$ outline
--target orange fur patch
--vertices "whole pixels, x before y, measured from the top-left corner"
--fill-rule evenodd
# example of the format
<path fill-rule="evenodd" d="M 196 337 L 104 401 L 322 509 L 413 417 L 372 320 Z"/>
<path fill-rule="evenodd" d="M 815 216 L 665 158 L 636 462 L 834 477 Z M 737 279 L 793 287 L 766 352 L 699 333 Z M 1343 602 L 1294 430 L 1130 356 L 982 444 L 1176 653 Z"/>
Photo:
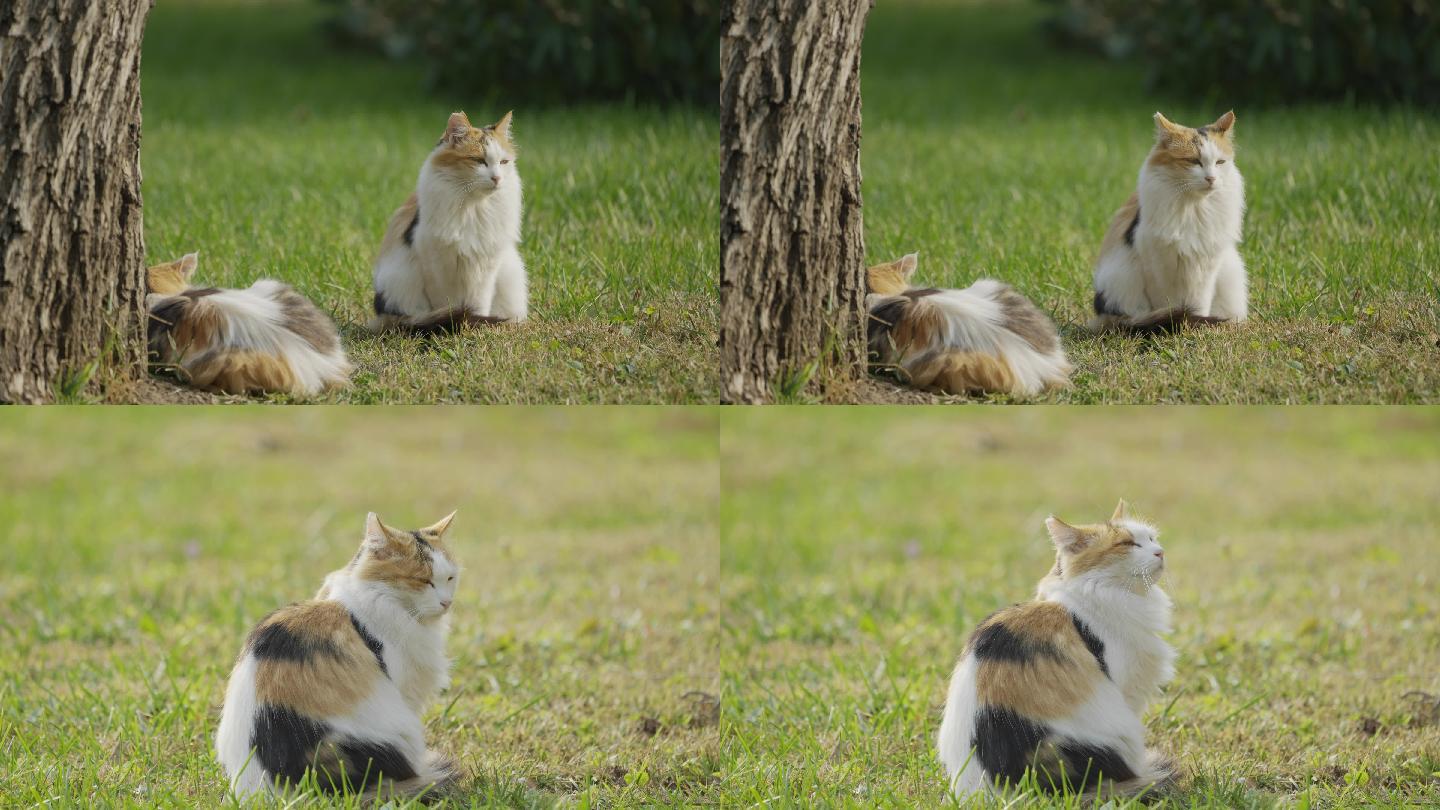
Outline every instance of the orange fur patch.
<path fill-rule="evenodd" d="M 891 262 L 875 265 L 867 268 L 867 292 L 890 296 L 903 293 L 908 287 L 908 276 L 902 268 L 902 260 L 896 260 Z"/>
<path fill-rule="evenodd" d="M 954 395 L 962 395 L 1013 391 L 1017 381 L 1008 363 L 1001 357 L 983 353 L 952 350 L 928 353 L 904 365 L 904 369 L 910 376 L 910 383 L 918 388 Z"/>
<path fill-rule="evenodd" d="M 1101 257 L 1121 247 L 1125 241 L 1125 234 L 1135 219 L 1136 213 L 1139 207 L 1138 191 L 1131 195 L 1127 201 L 1116 212 L 1102 242 L 1101 249 Z"/>
<path fill-rule="evenodd" d="M 1063 561 L 1064 576 L 1077 575 L 1107 565 L 1116 557 L 1127 555 L 1134 538 L 1129 530 L 1108 522 L 1103 524 L 1080 526 L 1075 527 L 1083 539 L 1082 547 Z"/>
<path fill-rule="evenodd" d="M 981 626 L 999 623 L 1018 638 L 1048 652 L 1038 653 L 1027 661 L 980 659 L 977 670 L 977 694 L 981 704 L 1006 707 L 1030 718 L 1047 719 L 1065 716 L 1090 697 L 1104 674 L 1076 630 L 1071 616 L 1065 608 L 1057 603 L 1036 601 L 1013 606 L 998 613 Z"/>
<path fill-rule="evenodd" d="M 399 245 L 403 240 L 406 231 L 414 220 L 418 202 L 418 194 L 412 193 L 405 202 L 393 213 L 382 241 L 381 252 L 382 254 Z"/>
<path fill-rule="evenodd" d="M 261 703 L 287 707 L 309 717 L 322 718 L 347 712 L 370 694 L 377 678 L 383 677 L 378 662 L 356 630 L 345 607 L 335 602 L 307 602 L 286 607 L 267 618 L 257 629 L 277 624 L 312 648 L 325 650 L 300 661 L 261 658 L 257 660 L 256 679 L 256 699 Z"/>
<path fill-rule="evenodd" d="M 453 138 L 448 135 L 443 138 L 432 160 L 436 166 L 457 170 L 467 170 L 473 167 L 478 160 L 484 160 L 503 150 L 513 157 L 518 154 L 513 142 L 506 136 L 506 130 L 513 113 L 507 113 L 500 121 L 491 126 L 478 128 L 468 125 L 468 119 L 464 119 L 468 128 L 462 135 Z"/>
<path fill-rule="evenodd" d="M 187 357 L 181 364 L 191 383 L 197 387 L 229 394 L 242 395 L 272 391 L 292 391 L 296 385 L 294 374 L 288 363 L 276 356 L 251 351 L 229 350 L 202 353 Z"/>

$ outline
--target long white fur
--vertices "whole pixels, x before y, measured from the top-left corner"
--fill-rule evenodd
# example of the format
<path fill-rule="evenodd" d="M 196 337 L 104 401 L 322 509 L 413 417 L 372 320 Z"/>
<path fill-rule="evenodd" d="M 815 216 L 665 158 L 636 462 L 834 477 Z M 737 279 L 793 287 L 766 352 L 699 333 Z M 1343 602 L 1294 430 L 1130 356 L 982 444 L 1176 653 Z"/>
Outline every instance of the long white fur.
<path fill-rule="evenodd" d="M 996 299 L 1006 285 L 993 279 L 982 279 L 963 289 L 947 289 L 917 300 L 916 307 L 935 306 L 943 315 L 942 347 L 946 348 L 995 354 L 1003 358 L 1015 375 L 1015 386 L 1010 393 L 1019 396 L 1036 396 L 1050 386 L 1065 385 L 1072 366 L 1059 342 L 1053 352 L 1039 352 L 1022 337 L 1006 328 L 1003 309 Z M 896 364 L 903 368 L 927 354 L 934 346 L 912 345 Z M 868 304 L 883 297 L 871 294 Z"/>
<path fill-rule="evenodd" d="M 1137 793 L 1168 775 L 1158 757 L 1145 749 L 1142 714 L 1161 686 L 1173 677 L 1175 652 L 1162 637 L 1170 631 L 1171 600 L 1153 580 L 1160 570 L 1154 553 L 1162 550 L 1153 526 L 1127 518 L 1116 523 L 1130 530 L 1138 546 L 1130 550 L 1127 567 L 1094 569 L 1068 579 L 1048 575 L 1040 584 L 1036 599 L 1057 602 L 1082 620 L 1104 645 L 1104 658 L 1111 677 L 1103 680 L 1089 699 L 1067 717 L 1043 720 L 1054 735 L 1112 748 L 1122 755 L 1137 778 L 1115 786 L 1116 793 Z M 949 777 L 952 790 L 960 799 L 995 788 L 973 756 L 973 735 L 978 704 L 976 680 L 978 666 L 973 653 L 967 653 L 958 663 L 951 678 L 938 741 L 939 757 Z"/>
<path fill-rule="evenodd" d="M 209 352 L 217 350 L 248 350 L 281 356 L 291 369 L 295 382 L 291 395 L 314 396 L 328 388 L 346 385 L 353 367 L 339 342 L 332 352 L 320 352 L 301 336 L 287 328 L 284 311 L 276 297 L 285 290 L 285 285 L 275 280 L 263 279 L 244 289 L 226 289 L 196 300 L 195 309 L 215 308 L 222 315 L 216 342 L 205 352 L 190 352 L 180 359 L 180 366 L 188 370 L 193 363 Z M 164 297 L 151 294 L 151 304 Z"/>
<path fill-rule="evenodd" d="M 1140 219 L 1131 248 L 1121 242 L 1098 259 L 1094 279 L 1095 289 L 1104 295 L 1108 306 L 1136 319 L 1160 310 L 1184 308 L 1192 314 L 1244 321 L 1248 314 L 1247 270 L 1236 248 L 1241 239 L 1245 206 L 1243 178 L 1234 160 L 1223 154 L 1211 138 L 1201 139 L 1200 164 L 1177 174 L 1173 168 L 1153 168 L 1148 160 L 1142 164 L 1138 181 Z M 1212 190 L 1204 179 L 1208 175 L 1217 179 Z"/>
<path fill-rule="evenodd" d="M 374 273 L 375 290 L 384 295 L 388 306 L 413 318 L 461 306 L 473 314 L 522 321 L 528 317 L 527 271 L 517 249 L 521 238 L 522 186 L 513 155 L 498 153 L 498 142 L 487 150 L 487 162 L 476 167 L 474 177 L 460 184 L 434 166 L 434 157 L 445 145 L 438 146 L 421 167 L 417 187 L 419 221 L 409 246 L 398 240 L 378 257 Z"/>
<path fill-rule="evenodd" d="M 431 700 L 450 684 L 449 659 L 444 649 L 449 626 L 448 606 L 453 600 L 459 568 L 447 555 L 436 552 L 433 556 L 433 587 L 414 596 L 410 606 L 397 601 L 384 584 L 355 578 L 345 569 L 328 574 L 321 592 L 327 600 L 341 602 L 383 646 L 382 654 L 389 677 L 377 679 L 375 691 L 345 715 L 317 718 L 332 727 L 332 734 L 395 745 L 418 774 L 414 779 L 392 787 L 399 792 L 415 792 L 440 780 L 445 775 L 439 766 L 443 758 L 426 748 L 421 715 Z M 216 752 L 236 795 L 243 798 L 265 788 L 274 788 L 253 756 L 249 743 L 255 717 L 255 656 L 247 651 L 231 673 L 216 741 Z M 383 529 L 373 512 L 367 518 L 366 543 L 383 543 Z"/>

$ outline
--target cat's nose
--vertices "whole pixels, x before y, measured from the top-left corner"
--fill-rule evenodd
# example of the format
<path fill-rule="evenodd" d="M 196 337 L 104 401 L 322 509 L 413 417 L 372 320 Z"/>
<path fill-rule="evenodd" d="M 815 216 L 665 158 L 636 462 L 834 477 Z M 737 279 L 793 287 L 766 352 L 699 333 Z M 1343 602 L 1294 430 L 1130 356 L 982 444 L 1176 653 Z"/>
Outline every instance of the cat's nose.
<path fill-rule="evenodd" d="M 498 175 L 491 175 L 491 179 L 493 184 L 497 186 L 499 185 L 501 180 L 501 176 L 497 174 Z"/>
<path fill-rule="evenodd" d="M 1164 555 L 1163 550 L 1156 550 L 1154 553 L 1157 558 L 1163 559 Z"/>
<path fill-rule="evenodd" d="M 1215 176 L 1206 176 L 1204 179 L 1208 184 L 1213 186 L 1216 180 Z"/>
<path fill-rule="evenodd" d="M 450 601 L 441 601 L 440 606 L 441 604 L 442 610 L 448 610 L 453 602 Z"/>

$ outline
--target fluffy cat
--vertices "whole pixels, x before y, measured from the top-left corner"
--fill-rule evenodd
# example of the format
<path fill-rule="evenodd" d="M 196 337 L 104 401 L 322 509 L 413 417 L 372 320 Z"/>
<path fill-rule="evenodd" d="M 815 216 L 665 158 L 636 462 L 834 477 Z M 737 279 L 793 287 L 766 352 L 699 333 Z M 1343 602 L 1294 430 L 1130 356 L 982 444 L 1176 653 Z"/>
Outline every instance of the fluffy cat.
<path fill-rule="evenodd" d="M 1176 777 L 1167 759 L 1145 748 L 1142 713 L 1173 673 L 1174 652 L 1161 637 L 1170 630 L 1171 602 L 1155 582 L 1165 567 L 1155 528 L 1131 517 L 1123 499 L 1107 523 L 1074 527 L 1052 516 L 1045 523 L 1058 554 L 1053 569 L 1040 583 L 1035 600 L 1005 608 L 983 621 L 971 636 L 952 676 L 938 740 L 939 755 L 958 798 L 1017 784 L 1029 768 L 1041 789 L 1123 795 L 1159 791 Z"/>
<path fill-rule="evenodd" d="M 960 395 L 976 393 L 1006 392 L 1016 396 L 1033 396 L 1051 388 L 1067 386 L 1071 368 L 1054 325 L 1047 316 L 1014 289 L 998 281 L 983 279 L 962 290 L 911 287 L 909 282 L 918 262 L 917 254 L 909 254 L 898 260 L 867 269 L 867 338 L 871 361 L 901 371 L 907 383 L 920 389 Z"/>
<path fill-rule="evenodd" d="M 527 271 L 517 249 L 521 236 L 522 191 L 511 134 L 512 112 L 488 128 L 474 128 L 462 111 L 451 114 L 444 135 L 421 167 L 416 192 L 392 215 L 374 270 L 374 307 L 376 315 L 369 326 L 374 331 L 397 328 L 421 332 L 444 331 L 460 325 L 526 320 L 528 310 Z"/>
<path fill-rule="evenodd" d="M 282 793 L 312 771 L 315 785 L 325 792 L 393 792 L 400 795 L 437 794 L 460 778 L 454 762 L 426 748 L 421 715 L 429 702 L 449 683 L 449 663 L 444 647 L 459 568 L 442 540 L 454 513 L 425 529 L 407 532 L 388 527 L 370 512 L 360 548 L 346 567 L 329 575 L 314 600 L 284 607 L 264 618 L 250 634 L 229 679 L 216 742 L 217 754 L 235 793 L 240 799 L 266 789 Z"/>
<path fill-rule="evenodd" d="M 203 389 L 241 395 L 268 392 L 286 392 L 296 396 L 314 396 L 327 389 L 347 387 L 352 369 L 333 322 L 308 300 L 286 285 L 274 280 L 259 280 L 246 289 L 195 288 L 189 283 L 199 261 L 196 253 L 190 253 L 178 260 L 150 267 L 147 272 L 147 337 L 151 361 L 174 367 L 187 383 Z"/>
<path fill-rule="evenodd" d="M 1245 206 L 1243 180 L 1234 160 L 1233 126 L 1236 119 L 1232 110 L 1208 126 L 1192 129 L 1169 122 L 1160 112 L 1155 113 L 1156 142 L 1140 171 L 1137 191 L 1116 214 L 1103 241 L 1094 276 L 1094 318 L 1089 326 L 1094 332 L 1115 329 L 1143 332 L 1170 330 L 1182 322 L 1205 323 L 1247 319 L 1247 281 L 1245 265 L 1238 252 Z"/>

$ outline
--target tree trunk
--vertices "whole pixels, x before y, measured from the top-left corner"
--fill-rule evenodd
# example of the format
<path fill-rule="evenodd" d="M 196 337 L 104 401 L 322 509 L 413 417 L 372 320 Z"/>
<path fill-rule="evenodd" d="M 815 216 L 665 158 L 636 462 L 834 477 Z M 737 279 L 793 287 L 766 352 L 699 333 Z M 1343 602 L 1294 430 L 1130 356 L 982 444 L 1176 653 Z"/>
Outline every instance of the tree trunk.
<path fill-rule="evenodd" d="M 0 9 L 0 283 L 0 402 L 43 402 L 84 387 L 103 363 L 106 374 L 121 380 L 143 373 L 143 245 L 139 158 L 141 130 L 140 61 L 143 30 L 152 0 L 5 0 Z"/>
<path fill-rule="evenodd" d="M 789 394 L 827 379 L 851 379 L 863 373 L 863 243 L 859 165 L 861 126 L 860 60 L 862 35 L 872 0 L 731 0 L 721 39 L 722 244 L 720 344 L 723 400 L 746 404 L 773 400 L 776 390 Z"/>

